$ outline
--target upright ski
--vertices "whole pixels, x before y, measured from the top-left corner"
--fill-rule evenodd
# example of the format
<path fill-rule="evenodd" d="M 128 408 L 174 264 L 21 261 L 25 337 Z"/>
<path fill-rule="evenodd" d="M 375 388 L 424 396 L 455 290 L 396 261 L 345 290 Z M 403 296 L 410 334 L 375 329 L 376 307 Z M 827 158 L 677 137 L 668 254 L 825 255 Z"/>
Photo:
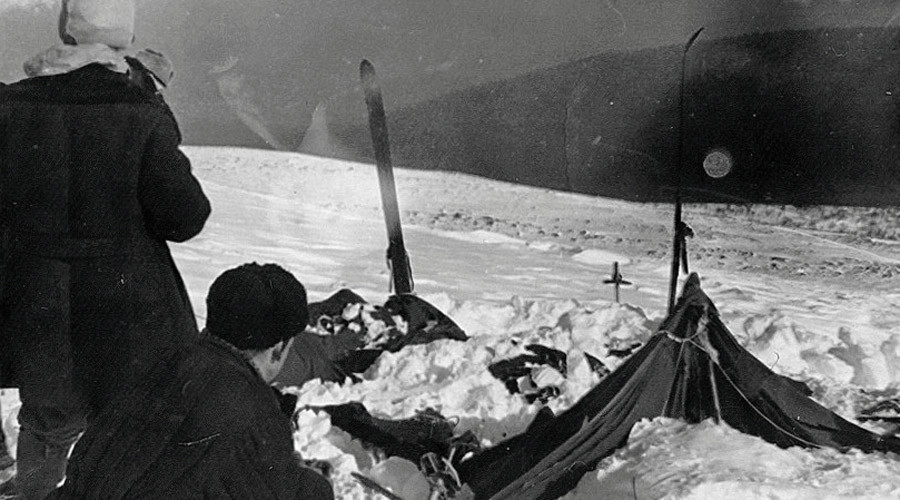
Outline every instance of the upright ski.
<path fill-rule="evenodd" d="M 686 238 L 691 232 L 690 228 L 682 221 L 682 172 L 684 160 L 684 98 L 687 56 L 690 49 L 701 33 L 704 28 L 702 27 L 693 34 L 685 45 L 682 55 L 678 108 L 679 116 L 678 143 L 678 151 L 675 165 L 673 170 L 676 184 L 675 207 L 673 225 L 673 252 L 671 266 L 667 313 L 671 313 L 675 304 L 680 264 L 686 274 L 689 273 L 686 244 Z"/>
<path fill-rule="evenodd" d="M 365 95 L 370 131 L 372 138 L 376 160 L 382 204 L 389 242 L 387 257 L 391 270 L 394 293 L 398 295 L 413 293 L 413 283 L 411 269 L 403 238 L 391 160 L 389 138 L 381 90 L 378 84 L 374 67 L 368 60 L 362 60 L 360 67 L 360 76 Z"/>

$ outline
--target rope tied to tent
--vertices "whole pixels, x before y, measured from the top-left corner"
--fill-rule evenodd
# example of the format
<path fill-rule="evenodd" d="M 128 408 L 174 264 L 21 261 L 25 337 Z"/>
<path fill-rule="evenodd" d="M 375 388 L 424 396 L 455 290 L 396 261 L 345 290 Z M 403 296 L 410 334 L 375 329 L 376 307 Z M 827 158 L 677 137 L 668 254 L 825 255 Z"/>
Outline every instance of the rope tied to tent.
<path fill-rule="evenodd" d="M 709 309 L 707 305 L 704 305 L 702 314 L 698 322 L 696 337 L 699 339 L 699 342 L 690 342 L 709 356 L 709 379 L 712 391 L 714 404 L 716 412 L 716 423 L 720 423 L 723 420 L 718 388 L 715 373 L 714 367 L 719 365 L 719 352 L 713 347 L 709 338 L 707 326 L 709 321 Z"/>
<path fill-rule="evenodd" d="M 676 336 L 671 332 L 664 330 L 668 338 L 682 345 L 690 344 L 706 354 L 709 360 L 709 381 L 712 391 L 713 401 L 716 413 L 715 417 L 716 423 L 722 422 L 722 413 L 717 383 L 715 376 L 714 365 L 719 365 L 719 354 L 709 339 L 708 331 L 709 315 L 710 313 L 708 305 L 704 305 L 694 333 L 688 337 L 681 338 Z"/>
<path fill-rule="evenodd" d="M 671 340 L 680 344 L 690 344 L 705 352 L 713 361 L 714 363 L 719 364 L 719 356 L 718 352 L 712 345 L 709 339 L 707 326 L 709 322 L 709 311 L 708 307 L 704 305 L 703 312 L 699 318 L 696 331 L 691 335 L 687 337 L 679 337 L 672 332 L 664 329 L 658 332 L 663 333 Z"/>
<path fill-rule="evenodd" d="M 751 402 L 747 396 L 741 391 L 733 380 L 720 367 L 720 371 L 724 377 L 735 390 L 754 411 L 777 430 L 790 437 L 813 448 L 821 448 L 821 446 L 816 443 L 811 442 L 783 428 L 769 418 Z"/>
<path fill-rule="evenodd" d="M 660 330 L 659 333 L 664 333 L 671 340 L 677 343 L 683 344 L 686 343 L 692 343 L 692 340 L 699 334 L 699 330 L 689 337 L 680 337 L 671 332 L 667 330 Z"/>
<path fill-rule="evenodd" d="M 696 337 L 698 333 L 695 333 L 689 337 L 680 337 L 676 335 L 668 330 L 660 330 L 659 333 L 665 333 L 667 337 L 671 340 L 680 344 L 684 344 L 686 342 L 690 342 L 692 338 Z"/>
<path fill-rule="evenodd" d="M 710 381 L 712 386 L 714 401 L 718 418 L 717 422 L 722 421 L 722 415 L 713 366 L 717 368 L 719 372 L 750 408 L 775 429 L 798 442 L 813 448 L 821 448 L 818 444 L 811 442 L 782 427 L 762 412 L 738 386 L 721 366 L 718 352 L 712 345 L 709 339 L 707 327 L 709 320 L 709 309 L 705 306 L 698 324 L 697 331 L 689 337 L 683 338 L 676 337 L 670 332 L 666 331 L 668 337 L 680 343 L 689 343 L 707 355 L 710 361 Z M 696 337 L 700 339 L 699 343 L 695 341 Z"/>
<path fill-rule="evenodd" d="M 715 364 L 719 365 L 719 353 L 712 345 L 709 339 L 707 326 L 709 321 L 709 311 L 708 306 L 704 305 L 702 314 L 698 322 L 697 331 L 693 338 L 695 337 L 699 339 L 699 344 L 692 341 L 692 344 L 696 345 L 707 353 Z"/>
<path fill-rule="evenodd" d="M 668 330 L 660 330 L 660 333 L 665 333 L 668 338 L 674 342 L 682 344 L 689 343 L 706 352 L 718 365 L 718 351 L 714 348 L 709 340 L 707 329 L 709 318 L 709 311 L 708 307 L 704 305 L 703 310 L 697 325 L 696 331 L 691 335 L 687 337 L 680 337 Z M 699 338 L 699 344 L 697 341 Z"/>

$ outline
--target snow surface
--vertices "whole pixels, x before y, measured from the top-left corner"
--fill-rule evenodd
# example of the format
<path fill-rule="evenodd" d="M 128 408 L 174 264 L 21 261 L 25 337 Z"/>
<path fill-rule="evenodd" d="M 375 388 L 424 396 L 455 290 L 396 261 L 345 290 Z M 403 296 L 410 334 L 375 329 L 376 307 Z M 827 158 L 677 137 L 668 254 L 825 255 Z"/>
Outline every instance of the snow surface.
<path fill-rule="evenodd" d="M 488 363 L 520 354 L 527 343 L 539 343 L 568 353 L 568 372 L 561 385 L 562 395 L 549 403 L 555 412 L 569 407 L 598 381 L 582 353 L 590 353 L 613 369 L 623 361 L 609 353 L 648 339 L 665 313 L 668 274 L 669 208 L 547 191 L 456 174 L 400 170 L 396 174 L 406 240 L 412 261 L 417 293 L 453 318 L 472 337 L 468 342 L 440 341 L 382 355 L 357 385 L 314 382 L 292 389 L 303 407 L 359 401 L 380 418 L 406 418 L 429 406 L 457 422 L 457 431 L 471 430 L 488 446 L 523 430 L 540 407 L 512 394 L 486 371 Z M 693 218 L 689 209 L 686 215 L 699 234 L 688 246 L 697 253 L 692 264 L 729 328 L 750 351 L 778 372 L 809 382 L 819 402 L 849 418 L 880 397 L 897 396 L 900 370 L 900 278 L 860 274 L 850 281 L 829 278 L 833 272 L 847 273 L 861 259 L 889 262 L 900 255 L 880 247 L 873 253 L 773 228 L 707 216 Z M 308 286 L 310 300 L 320 300 L 346 286 L 377 304 L 389 296 L 385 255 L 386 241 L 374 167 L 295 154 L 238 149 L 186 147 L 213 205 L 213 214 L 201 236 L 172 248 L 187 283 L 201 327 L 205 318 L 205 293 L 213 278 L 225 269 L 249 261 L 281 263 Z M 627 445 L 586 476 L 567 499 L 622 498 L 900 498 L 900 457 L 879 454 L 841 453 L 831 450 L 780 449 L 762 440 L 709 422 L 693 426 L 664 418 L 638 424 Z M 338 499 L 372 498 L 349 475 L 357 471 L 373 476 L 411 499 L 422 495 L 422 479 L 407 464 L 383 461 L 331 424 L 328 414 L 301 410 L 294 446 L 306 457 L 331 461 Z M 602 284 L 615 260 L 631 286 L 622 288 L 622 305 L 612 302 L 613 290 Z M 14 390 L 2 394 L 5 427 L 14 434 L 14 419 L 6 417 L 16 404 Z M 766 268 L 746 269 L 741 256 L 751 252 Z M 559 374 L 543 373 L 543 380 L 560 380 Z"/>

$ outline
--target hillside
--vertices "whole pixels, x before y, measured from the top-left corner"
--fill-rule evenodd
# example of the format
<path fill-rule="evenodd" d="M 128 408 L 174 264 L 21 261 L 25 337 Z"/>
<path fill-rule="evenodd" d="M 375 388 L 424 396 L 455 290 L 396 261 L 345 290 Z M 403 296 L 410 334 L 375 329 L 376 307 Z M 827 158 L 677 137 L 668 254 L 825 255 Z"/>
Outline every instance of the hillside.
<path fill-rule="evenodd" d="M 900 198 L 900 185 L 893 174 L 900 166 L 900 28 L 856 28 L 785 31 L 699 42 L 689 55 L 685 101 L 686 164 L 683 181 L 691 199 L 699 201 L 728 201 L 791 204 L 892 205 Z M 412 168 L 452 170 L 503 180 L 584 193 L 646 201 L 671 200 L 674 182 L 671 170 L 677 159 L 678 91 L 681 49 L 678 45 L 630 52 L 611 52 L 501 82 L 483 85 L 400 110 L 389 117 L 396 162 Z M 734 160 L 734 171 L 723 179 L 710 179 L 701 168 L 703 156 L 713 148 L 727 148 Z M 363 124 L 343 128 L 331 127 L 334 138 L 361 156 L 371 155 Z"/>
<path fill-rule="evenodd" d="M 547 403 L 555 412 L 570 407 L 600 380 L 583 353 L 590 353 L 611 369 L 621 365 L 621 349 L 646 342 L 665 314 L 670 208 L 531 188 L 452 173 L 396 169 L 397 187 L 419 296 L 442 310 L 472 337 L 467 342 L 440 341 L 382 355 L 356 385 L 314 381 L 288 389 L 299 397 L 294 446 L 304 457 L 330 461 L 337 498 L 352 500 L 372 498 L 350 476 L 357 471 L 397 486 L 382 453 L 359 444 L 316 407 L 356 401 L 381 418 L 405 419 L 431 407 L 452 421 L 458 434 L 470 429 L 486 447 L 524 430 L 542 405 L 510 391 L 486 369 L 491 363 L 521 354 L 532 342 L 562 351 L 567 361 L 565 371 L 540 383 L 557 385 L 561 394 Z M 746 349 L 775 372 L 809 383 L 818 402 L 850 419 L 880 400 L 900 397 L 900 292 L 900 246 L 844 245 L 812 233 L 759 223 L 740 213 L 700 213 L 701 207 L 689 206 L 687 216 L 699 233 L 690 243 L 693 270 L 700 275 L 724 322 Z M 386 241 L 374 167 L 291 153 L 228 148 L 188 147 L 185 151 L 215 208 L 201 235 L 172 248 L 202 327 L 205 322 L 205 295 L 213 278 L 224 270 L 247 261 L 279 262 L 305 283 L 311 300 L 319 301 L 347 286 L 377 305 L 389 295 L 384 256 Z M 897 455 L 823 449 L 780 448 L 710 420 L 694 426 L 672 419 L 656 419 L 636 425 L 623 449 L 585 477 L 567 500 L 639 499 L 823 500 L 896 499 L 900 493 Z M 0 390 L 4 428 L 14 448 L 17 394 Z M 633 285 L 622 289 L 621 304 L 613 302 L 613 291 L 602 283 L 614 260 Z M 853 211 L 824 214 L 836 223 L 853 223 Z M 790 215 L 797 223 L 821 215 L 803 212 Z M 867 423 L 880 432 L 897 428 Z"/>
<path fill-rule="evenodd" d="M 679 46 L 700 25 L 707 29 L 691 55 L 687 134 L 692 166 L 709 147 L 727 146 L 737 162 L 733 174 L 712 182 L 694 168 L 686 174 L 695 197 L 776 203 L 893 204 L 898 190 L 890 173 L 897 168 L 898 5 L 895 0 L 748 0 L 744 2 L 689 0 L 672 9 L 659 0 L 608 1 L 574 0 L 465 0 L 448 4 L 418 4 L 402 0 L 351 0 L 347 2 L 260 0 L 252 3 L 211 0 L 140 0 L 136 45 L 160 49 L 173 59 L 177 77 L 165 93 L 179 119 L 187 144 L 236 145 L 308 152 L 358 159 L 371 157 L 358 78 L 358 61 L 368 57 L 379 69 L 399 161 L 411 167 L 454 170 L 546 187 L 639 200 L 669 199 L 673 180 L 669 170 L 675 159 Z M 56 0 L 17 0 L 0 4 L 0 81 L 21 79 L 23 60 L 56 41 Z M 317 140 L 303 140 L 309 131 Z"/>
<path fill-rule="evenodd" d="M 137 0 L 136 46 L 158 48 L 173 60 L 177 76 L 165 93 L 181 123 L 187 144 L 232 145 L 296 149 L 318 105 L 349 109 L 330 124 L 354 124 L 363 113 L 358 88 L 358 64 L 363 57 L 375 62 L 390 93 L 389 112 L 474 86 L 504 80 L 605 52 L 638 50 L 681 43 L 699 26 L 705 26 L 709 40 L 746 33 L 828 26 L 841 27 L 898 25 L 896 0 L 818 0 L 810 3 L 793 0 L 686 0 L 675 6 L 661 0 L 493 0 L 460 0 L 453 2 L 412 2 L 408 0 L 346 0 L 338 3 L 306 0 L 256 0 L 250 3 L 226 0 Z M 0 82 L 22 79 L 22 62 L 35 53 L 58 41 L 56 31 L 59 0 L 6 0 L 0 3 Z"/>

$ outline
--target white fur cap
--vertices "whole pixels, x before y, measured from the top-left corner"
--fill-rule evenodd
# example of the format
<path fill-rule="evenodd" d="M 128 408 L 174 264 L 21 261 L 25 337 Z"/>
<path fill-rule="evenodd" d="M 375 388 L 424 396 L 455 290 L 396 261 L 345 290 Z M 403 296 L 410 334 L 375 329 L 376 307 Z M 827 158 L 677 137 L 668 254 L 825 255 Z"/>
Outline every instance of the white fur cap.
<path fill-rule="evenodd" d="M 133 41 L 135 10 L 134 0 L 63 0 L 60 22 L 60 32 L 71 37 L 79 45 L 95 43 L 103 44 L 115 48 L 128 48 Z"/>

